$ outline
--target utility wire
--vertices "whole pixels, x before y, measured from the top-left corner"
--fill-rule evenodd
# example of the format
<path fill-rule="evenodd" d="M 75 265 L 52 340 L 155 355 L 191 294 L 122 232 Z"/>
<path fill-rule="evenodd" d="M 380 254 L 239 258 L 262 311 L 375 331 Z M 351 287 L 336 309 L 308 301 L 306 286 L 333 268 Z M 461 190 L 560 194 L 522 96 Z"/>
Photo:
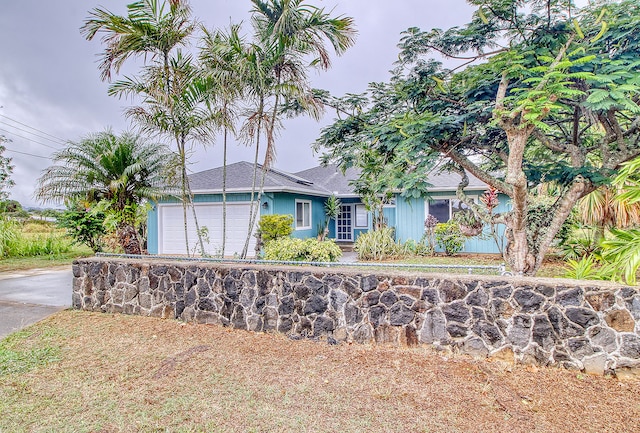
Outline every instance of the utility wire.
<path fill-rule="evenodd" d="M 11 131 L 5 130 L 7 129 L 0 128 L 0 131 L 3 131 L 13 135 L 41 145 L 49 148 L 55 150 L 61 150 L 58 148 L 56 148 L 52 146 L 35 140 L 19 135 Z"/>
<path fill-rule="evenodd" d="M 5 147 L 5 151 L 10 152 L 16 153 L 29 156 L 45 159 L 49 160 L 51 158 L 38 155 L 19 151 L 10 149 Z"/>
<path fill-rule="evenodd" d="M 2 124 L 6 125 L 10 127 L 26 133 L 31 134 L 39 138 L 50 141 L 56 144 L 62 144 L 57 141 L 37 134 L 36 134 L 25 129 L 20 128 L 10 124 L 6 122 L 0 121 L 0 124 Z"/>
<path fill-rule="evenodd" d="M 0 116 L 13 122 L 34 130 L 57 140 L 64 144 L 66 143 L 66 140 L 60 138 L 40 130 L 32 127 L 26 124 L 22 123 L 7 116 L 0 114 Z"/>

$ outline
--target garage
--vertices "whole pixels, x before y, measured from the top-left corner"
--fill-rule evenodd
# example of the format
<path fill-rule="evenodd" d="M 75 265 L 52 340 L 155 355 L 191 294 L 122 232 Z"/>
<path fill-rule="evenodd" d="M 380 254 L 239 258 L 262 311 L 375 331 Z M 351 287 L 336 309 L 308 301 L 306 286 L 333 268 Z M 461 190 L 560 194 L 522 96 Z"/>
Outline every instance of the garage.
<path fill-rule="evenodd" d="M 186 255 L 184 231 L 183 208 L 181 204 L 159 204 L 158 209 L 158 254 L 172 255 Z M 196 203 L 195 207 L 200 229 L 207 228 L 207 235 L 202 237 L 207 254 L 218 257 L 222 248 L 222 223 L 223 207 L 222 203 L 212 203 L 200 204 Z M 227 203 L 227 234 L 225 250 L 225 257 L 232 257 L 241 253 L 244 246 L 247 230 L 249 223 L 250 203 L 246 202 L 239 203 Z M 190 254 L 200 254 L 192 209 L 188 207 L 187 212 L 188 236 Z M 256 241 L 255 237 L 251 236 L 248 253 L 248 257 L 253 257 L 255 253 L 254 249 Z"/>

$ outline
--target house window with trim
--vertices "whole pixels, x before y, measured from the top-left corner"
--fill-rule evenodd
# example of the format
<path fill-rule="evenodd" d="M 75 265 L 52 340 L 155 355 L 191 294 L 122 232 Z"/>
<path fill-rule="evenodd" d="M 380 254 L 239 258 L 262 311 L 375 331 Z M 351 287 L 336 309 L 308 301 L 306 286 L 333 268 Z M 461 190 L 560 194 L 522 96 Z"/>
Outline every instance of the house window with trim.
<path fill-rule="evenodd" d="M 355 227 L 359 228 L 368 227 L 368 216 L 367 211 L 365 205 L 361 204 L 356 204 L 355 207 Z"/>
<path fill-rule="evenodd" d="M 426 202 L 426 214 L 432 214 L 439 222 L 443 223 L 449 221 L 455 213 L 468 208 L 467 205 L 456 198 L 445 198 L 441 199 L 430 200 Z"/>
<path fill-rule="evenodd" d="M 301 200 L 295 200 L 295 216 L 296 230 L 309 229 L 311 228 L 311 201 Z"/>

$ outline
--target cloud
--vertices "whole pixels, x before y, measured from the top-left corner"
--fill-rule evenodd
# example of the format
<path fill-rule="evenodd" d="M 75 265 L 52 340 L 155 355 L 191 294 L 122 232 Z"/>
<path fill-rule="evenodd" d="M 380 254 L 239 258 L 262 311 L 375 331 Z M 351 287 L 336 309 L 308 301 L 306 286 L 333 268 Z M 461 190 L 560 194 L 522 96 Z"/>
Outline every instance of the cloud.
<path fill-rule="evenodd" d="M 77 140 L 89 133 L 99 131 L 111 126 L 116 132 L 128 129 L 129 125 L 121 112 L 131 102 L 108 97 L 106 93 L 108 84 L 100 81 L 95 55 L 102 49 L 99 41 L 86 42 L 78 30 L 91 9 L 105 3 L 113 13 L 125 13 L 128 0 L 104 2 L 80 0 L 53 2 L 37 0 L 4 1 L 0 18 L 0 107 L 0 114 L 65 140 Z M 368 0 L 309 0 L 330 12 L 353 17 L 359 32 L 357 44 L 342 57 L 333 59 L 333 69 L 323 74 L 312 73 L 312 84 L 338 94 L 363 92 L 369 82 L 386 80 L 397 54 L 396 46 L 401 31 L 411 26 L 425 28 L 446 27 L 467 22 L 472 10 L 463 0 L 437 1 L 402 0 L 395 2 Z M 320 123 L 307 119 L 286 120 L 277 143 L 278 155 L 276 166 L 284 170 L 297 171 L 316 165 L 317 161 L 309 146 L 318 137 L 321 126 L 330 123 L 332 116 L 329 112 Z M 194 15 L 208 28 L 228 26 L 229 22 L 243 22 L 248 31 L 251 2 L 236 0 L 192 0 Z M 15 187 L 10 191 L 13 198 L 28 206 L 37 204 L 33 197 L 35 182 L 40 173 L 52 161 L 31 156 L 7 152 L 13 158 Z M 8 129 L 14 132 L 3 134 L 13 140 L 7 148 L 48 158 L 54 150 L 17 136 L 22 135 L 58 148 L 59 142 L 42 139 L 0 124 L 0 128 Z M 196 149 L 192 157 L 192 172 L 222 164 L 220 140 L 211 147 Z M 253 151 L 235 143 L 230 148 L 230 162 L 253 159 Z"/>

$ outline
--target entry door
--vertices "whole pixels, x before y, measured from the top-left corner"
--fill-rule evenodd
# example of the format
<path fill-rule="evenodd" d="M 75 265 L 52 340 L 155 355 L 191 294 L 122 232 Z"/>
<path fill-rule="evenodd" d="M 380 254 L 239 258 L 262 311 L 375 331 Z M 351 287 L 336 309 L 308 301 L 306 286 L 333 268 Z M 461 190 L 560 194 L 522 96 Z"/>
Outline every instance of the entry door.
<path fill-rule="evenodd" d="M 351 205 L 341 205 L 340 214 L 337 219 L 336 222 L 337 241 L 353 241 L 352 218 L 353 209 Z"/>

